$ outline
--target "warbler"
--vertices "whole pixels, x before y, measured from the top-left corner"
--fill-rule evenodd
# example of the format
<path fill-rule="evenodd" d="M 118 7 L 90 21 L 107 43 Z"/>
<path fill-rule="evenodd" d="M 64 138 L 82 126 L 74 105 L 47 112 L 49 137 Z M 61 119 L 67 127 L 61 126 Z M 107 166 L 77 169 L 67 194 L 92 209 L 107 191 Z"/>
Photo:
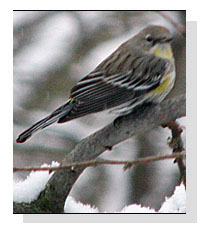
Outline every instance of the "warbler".
<path fill-rule="evenodd" d="M 36 132 L 54 123 L 54 122 L 61 123 L 69 121 L 89 114 L 98 112 L 109 109 L 121 116 L 128 114 L 134 111 L 135 108 L 145 103 L 159 103 L 164 99 L 173 87 L 175 80 L 175 63 L 170 43 L 172 39 L 171 33 L 165 27 L 159 26 L 149 26 L 141 31 L 133 37 L 119 46 L 115 51 L 102 62 L 90 73 L 78 82 L 71 90 L 70 95 L 67 101 L 48 116 L 38 122 L 20 134 L 16 141 L 19 143 L 23 143 Z"/>

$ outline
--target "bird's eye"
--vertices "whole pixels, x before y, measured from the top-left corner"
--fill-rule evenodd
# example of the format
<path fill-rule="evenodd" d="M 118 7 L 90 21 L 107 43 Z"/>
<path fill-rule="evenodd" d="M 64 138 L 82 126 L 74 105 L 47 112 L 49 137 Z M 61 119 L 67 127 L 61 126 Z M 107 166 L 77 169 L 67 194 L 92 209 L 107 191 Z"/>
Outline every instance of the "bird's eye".
<path fill-rule="evenodd" d="M 145 38 L 148 42 L 152 42 L 153 40 L 152 36 L 149 34 L 147 34 Z"/>

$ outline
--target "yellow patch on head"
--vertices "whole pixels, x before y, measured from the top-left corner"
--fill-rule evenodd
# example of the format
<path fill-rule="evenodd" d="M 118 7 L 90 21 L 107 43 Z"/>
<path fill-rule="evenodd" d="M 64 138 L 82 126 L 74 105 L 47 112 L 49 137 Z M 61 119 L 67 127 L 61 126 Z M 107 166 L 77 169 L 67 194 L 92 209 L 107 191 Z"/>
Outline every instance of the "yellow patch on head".
<path fill-rule="evenodd" d="M 172 52 L 171 47 L 165 48 L 157 47 L 154 52 L 154 55 L 159 57 L 164 58 L 171 59 L 173 56 Z"/>
<path fill-rule="evenodd" d="M 164 80 L 157 88 L 153 90 L 153 92 L 160 93 L 165 91 L 169 88 L 170 84 L 170 76 L 168 75 Z"/>

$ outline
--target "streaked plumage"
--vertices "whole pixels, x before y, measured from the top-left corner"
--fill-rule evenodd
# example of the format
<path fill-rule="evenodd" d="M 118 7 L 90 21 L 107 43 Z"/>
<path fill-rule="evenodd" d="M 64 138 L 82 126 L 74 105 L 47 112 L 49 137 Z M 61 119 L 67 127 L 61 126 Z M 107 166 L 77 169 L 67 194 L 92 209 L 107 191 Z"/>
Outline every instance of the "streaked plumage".
<path fill-rule="evenodd" d="M 156 26 L 152 26 L 145 29 L 129 40 L 124 43 L 113 53 L 101 63 L 97 66 L 95 70 L 82 79 L 72 88 L 70 96 L 67 102 L 56 110 L 49 116 L 40 121 L 21 134 L 17 140 L 18 143 L 24 142 L 27 139 L 35 132 L 44 128 L 55 122 L 62 123 L 89 114 L 109 109 L 122 115 L 132 112 L 135 107 L 145 102 L 154 102 L 156 103 L 162 101 L 172 88 L 175 80 L 175 71 L 174 60 L 169 42 L 171 41 L 171 36 L 168 30 L 162 27 Z"/>

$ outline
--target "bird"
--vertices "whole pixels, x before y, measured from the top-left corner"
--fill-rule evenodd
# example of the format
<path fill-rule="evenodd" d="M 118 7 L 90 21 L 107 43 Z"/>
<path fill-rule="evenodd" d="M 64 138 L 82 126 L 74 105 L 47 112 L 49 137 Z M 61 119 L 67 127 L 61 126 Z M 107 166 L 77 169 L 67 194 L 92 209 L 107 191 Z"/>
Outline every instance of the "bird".
<path fill-rule="evenodd" d="M 120 45 L 115 51 L 104 60 L 91 72 L 79 81 L 71 90 L 68 100 L 61 106 L 55 110 L 49 115 L 42 119 L 20 134 L 16 140 L 17 143 L 22 143 L 29 139 L 32 135 L 54 123 L 63 123 L 92 113 L 96 113 L 104 110 L 108 110 L 113 113 L 122 116 L 132 113 L 137 107 L 142 105 L 145 103 L 153 103 L 158 104 L 166 97 L 173 87 L 174 85 L 176 75 L 175 70 L 175 62 L 171 46 L 172 36 L 169 30 L 162 26 L 152 25 L 143 29 L 134 36 Z"/>

